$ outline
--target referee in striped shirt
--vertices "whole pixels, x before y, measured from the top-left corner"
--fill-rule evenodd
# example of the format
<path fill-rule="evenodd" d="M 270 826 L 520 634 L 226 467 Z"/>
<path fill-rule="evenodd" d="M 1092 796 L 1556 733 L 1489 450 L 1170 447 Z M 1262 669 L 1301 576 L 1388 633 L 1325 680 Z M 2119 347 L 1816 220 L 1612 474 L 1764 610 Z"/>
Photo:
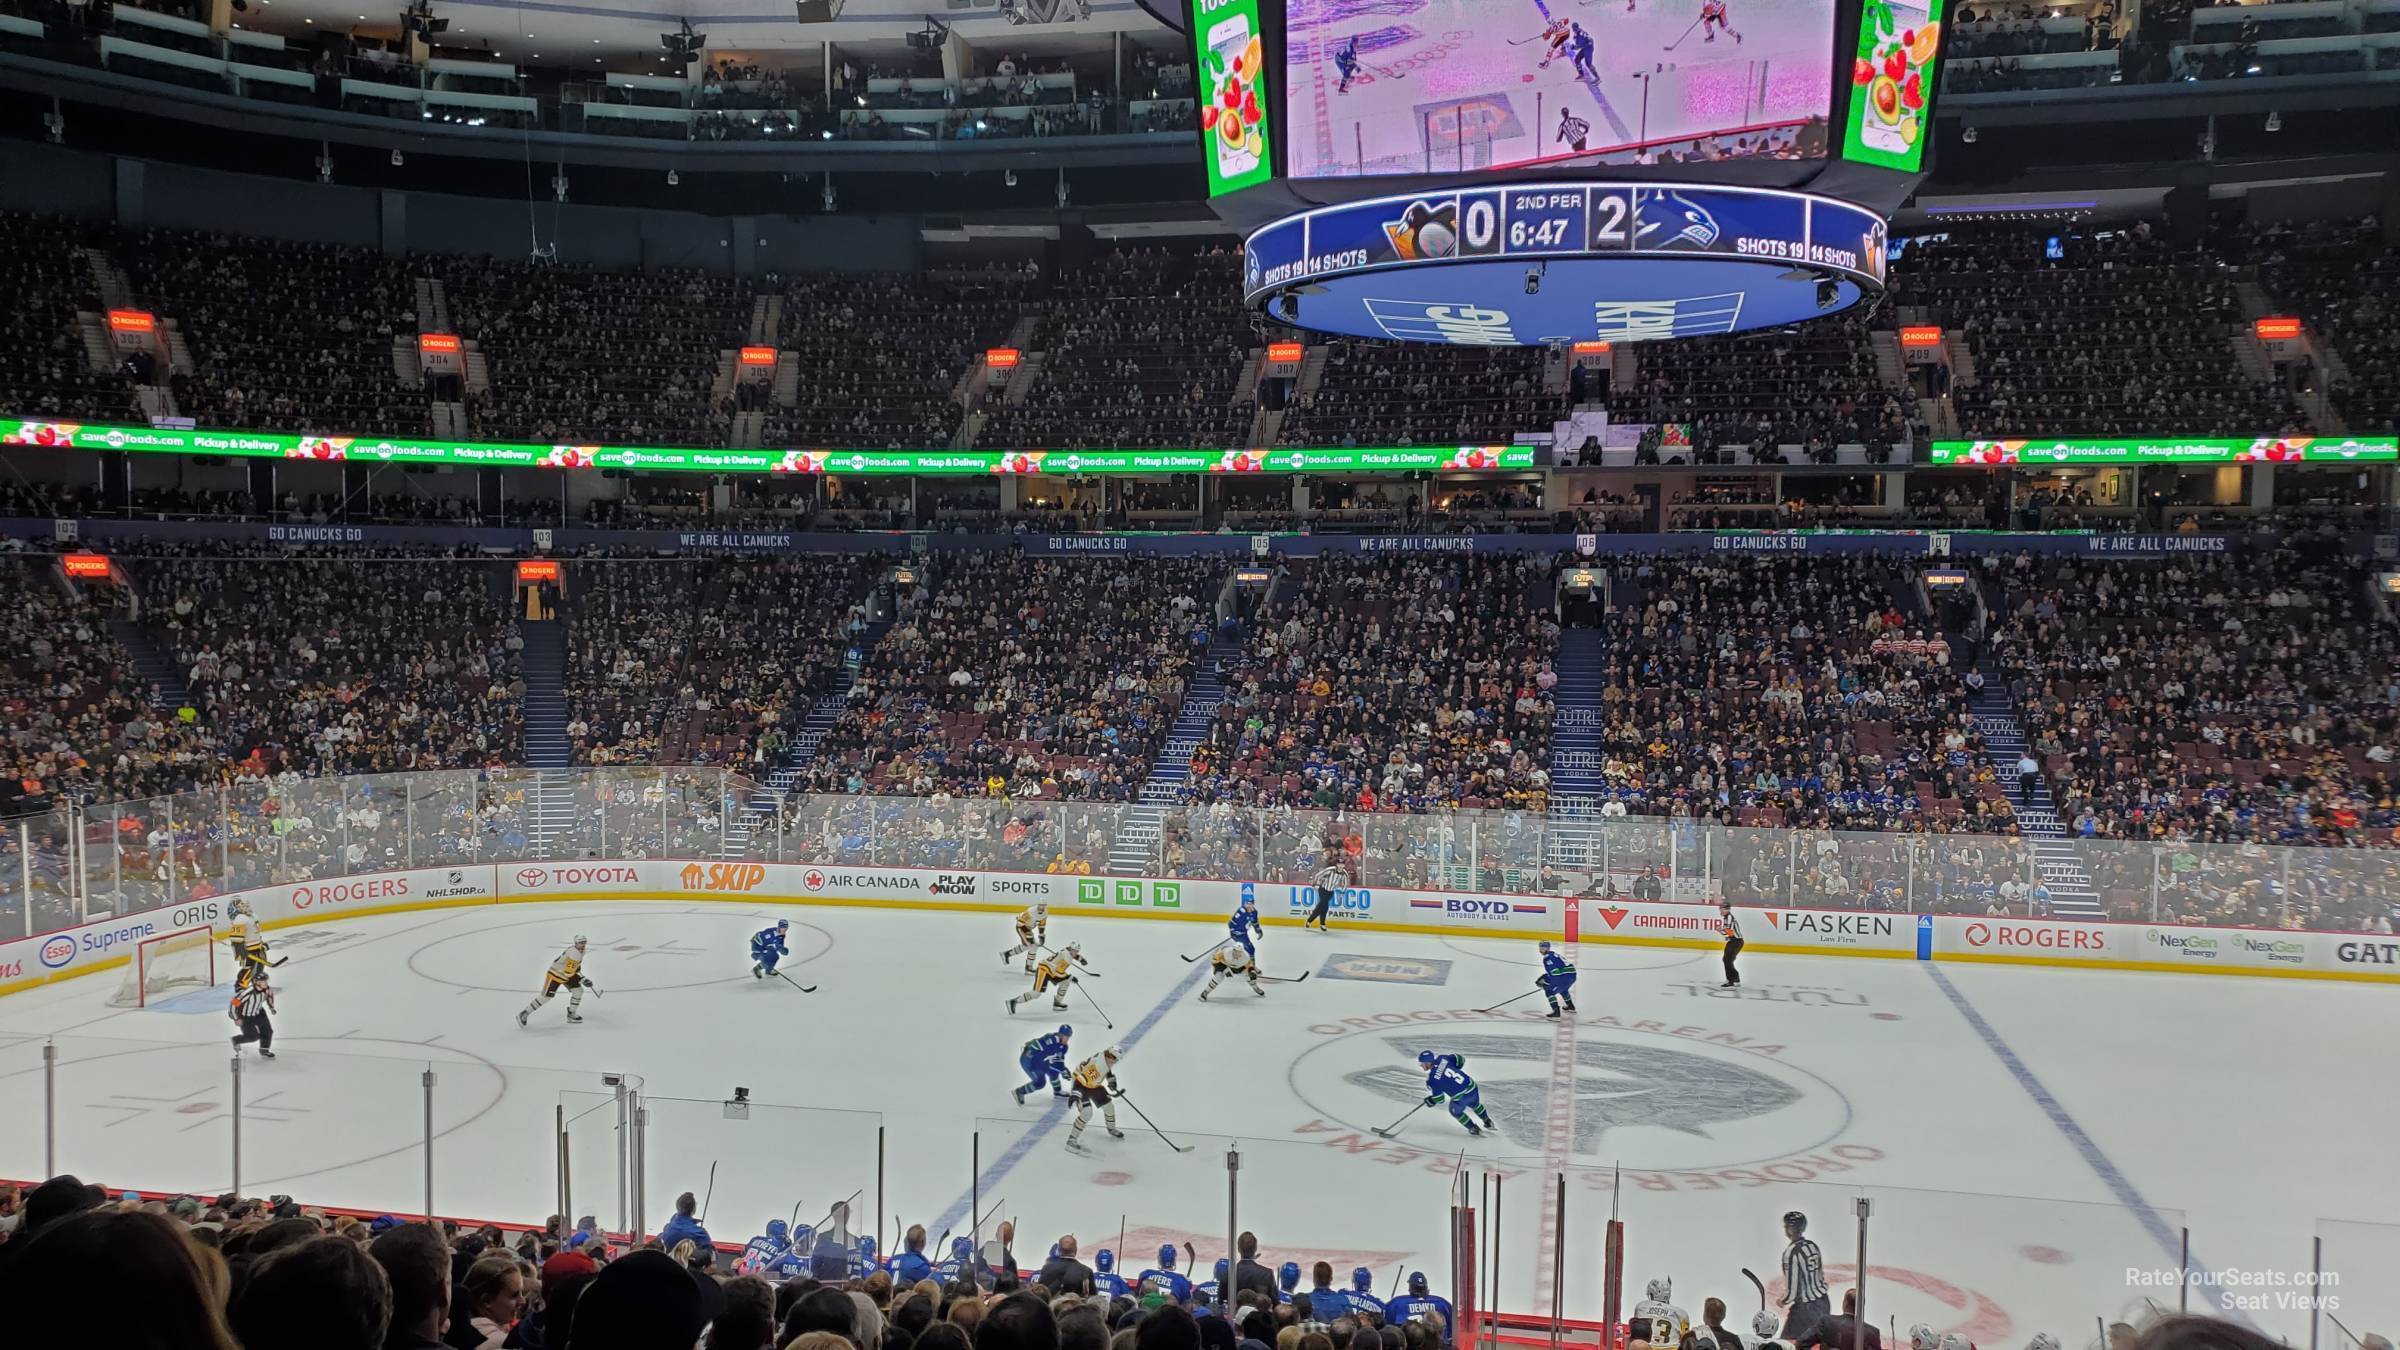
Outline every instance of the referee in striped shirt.
<path fill-rule="evenodd" d="M 244 1044 L 256 1043 L 261 1058 L 275 1059 L 271 1049 L 274 1033 L 270 1016 L 275 1009 L 274 993 L 270 986 L 268 972 L 263 968 L 258 970 L 248 985 L 233 995 L 228 1014 L 242 1030 L 231 1039 L 236 1056 Z"/>
<path fill-rule="evenodd" d="M 1723 951 L 1724 988 L 1737 988 L 1742 982 L 1736 964 L 1737 957 L 1745 945 L 1730 901 L 1720 899 L 1720 930 L 1725 939 Z"/>
<path fill-rule="evenodd" d="M 1575 116 L 1570 109 L 1562 106 L 1561 111 L 1562 115 L 1555 137 L 1557 143 L 1568 145 L 1575 152 L 1584 152 L 1590 128 L 1587 121 Z"/>
<path fill-rule="evenodd" d="M 1800 1345 L 1829 1316 L 1829 1297 L 1823 1274 L 1823 1260 L 1818 1244 L 1805 1236 L 1806 1215 L 1796 1210 L 1783 1215 L 1784 1232 L 1790 1241 L 1782 1256 L 1782 1271 L 1788 1312 L 1782 1331 L 1784 1341 Z"/>

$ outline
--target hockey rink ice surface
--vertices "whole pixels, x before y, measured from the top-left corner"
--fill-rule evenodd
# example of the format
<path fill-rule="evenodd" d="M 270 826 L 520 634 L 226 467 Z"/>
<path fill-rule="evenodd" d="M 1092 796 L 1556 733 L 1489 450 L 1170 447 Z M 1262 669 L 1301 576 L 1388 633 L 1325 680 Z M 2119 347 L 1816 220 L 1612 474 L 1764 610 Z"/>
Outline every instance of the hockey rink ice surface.
<path fill-rule="evenodd" d="M 1591 149 L 1630 144 L 1646 132 L 1651 140 L 1683 139 L 1746 125 L 1825 116 L 1832 76 L 1832 6 L 1822 0 L 1728 0 L 1729 19 L 1743 41 L 1724 35 L 1709 43 L 1696 26 L 1700 0 L 1638 0 L 1630 13 L 1622 0 L 1554 0 L 1549 13 L 1581 24 L 1594 40 L 1596 84 L 1580 79 L 1566 56 L 1541 66 L 1547 48 L 1539 39 L 1545 20 L 1531 0 L 1407 0 L 1362 6 L 1310 0 L 1293 6 L 1287 69 L 1291 169 L 1295 177 L 1357 173 L 1362 152 L 1373 173 L 1422 171 L 1425 146 L 1420 127 L 1425 110 L 1442 104 L 1507 99 L 1514 132 L 1492 139 L 1491 162 L 1494 167 L 1569 151 L 1554 138 L 1562 106 L 1589 123 Z M 1344 93 L 1334 54 L 1355 36 L 1362 67 Z M 1643 80 L 1654 83 L 1644 120 Z"/>
<path fill-rule="evenodd" d="M 1453 1169 L 1500 1173 L 1501 1308 L 1547 1309 L 1550 1235 L 1566 1235 L 1568 1314 L 1597 1318 L 1604 1228 L 1614 1198 L 1627 1225 L 1627 1300 L 1664 1274 L 1687 1309 L 1721 1296 L 1744 1326 L 1756 1305 L 1742 1266 L 1777 1287 L 1781 1214 L 1805 1210 L 1837 1291 L 1854 1278 L 1857 1197 L 1870 1200 L 1869 1294 L 1876 1323 L 1963 1331 L 1981 1346 L 2021 1345 L 2037 1330 L 2088 1345 L 2097 1324 L 2176 1305 L 2179 1247 L 2188 1225 L 2194 1269 L 2243 1280 L 2260 1329 L 2304 1344 L 2313 1252 L 2337 1281 L 2317 1293 L 2354 1333 L 2400 1329 L 2400 1173 L 2392 1164 L 2391 990 L 2350 984 L 1747 953 L 1740 996 L 1721 991 L 1715 952 L 1584 944 L 1577 1020 L 1547 1022 L 1538 996 L 1477 1013 L 1532 983 L 1533 943 L 1271 927 L 1259 946 L 1265 971 L 1309 980 L 1197 1000 L 1219 925 L 1053 914 L 1052 941 L 1078 941 L 1099 975 L 1070 1008 L 1077 1061 L 1115 1039 L 1130 1100 L 1191 1153 L 1175 1154 L 1127 1108 L 1121 1141 L 1090 1129 L 1096 1160 L 1069 1154 L 1064 1103 L 1010 1100 L 1019 1046 L 1062 1020 L 1044 1004 L 1009 1018 L 1003 1002 L 1026 987 L 1005 916 L 802 905 L 623 902 L 487 906 L 379 916 L 277 930 L 278 1060 L 243 1062 L 243 1191 L 405 1215 L 423 1206 L 423 1070 L 435 1071 L 435 1207 L 450 1215 L 534 1223 L 557 1208 L 553 1120 L 567 1113 L 573 1209 L 620 1223 L 607 1071 L 640 1076 L 651 1107 L 647 1222 L 717 1173 L 706 1223 L 718 1240 L 744 1241 L 773 1216 L 811 1223 L 853 1190 L 861 1223 L 967 1232 L 971 1188 L 1030 1265 L 1065 1231 L 1138 1273 L 1165 1241 L 1193 1241 L 1207 1264 L 1225 1247 L 1227 1144 L 1241 1147 L 1240 1219 L 1270 1254 L 1373 1268 L 1383 1294 L 1403 1264 L 1450 1292 L 1445 1222 Z M 0 999 L 0 1176 L 41 1174 L 42 1040 L 56 1040 L 60 1167 L 111 1186 L 207 1194 L 230 1184 L 230 1076 L 223 989 L 136 1011 L 107 1008 L 114 971 Z M 1372 1135 L 1422 1099 L 1417 1051 L 1463 1053 L 1499 1128 L 1477 1141 L 1436 1108 L 1410 1114 L 1390 1142 Z M 565 1024 L 563 996 L 521 1031 L 513 1021 L 549 961 L 576 932 L 591 938 L 583 1025 Z M 747 938 L 780 914 L 793 922 L 788 971 L 818 994 L 750 977 Z M 880 1216 L 875 1171 L 877 1126 L 889 1132 Z M 750 1089 L 749 1119 L 724 1118 L 734 1086 Z"/>

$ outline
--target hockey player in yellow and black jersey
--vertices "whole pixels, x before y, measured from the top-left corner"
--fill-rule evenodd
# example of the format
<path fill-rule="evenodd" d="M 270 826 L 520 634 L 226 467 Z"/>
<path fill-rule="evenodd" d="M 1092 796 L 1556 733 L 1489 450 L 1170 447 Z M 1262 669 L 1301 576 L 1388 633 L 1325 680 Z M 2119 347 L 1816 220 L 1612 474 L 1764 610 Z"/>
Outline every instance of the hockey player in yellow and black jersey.
<path fill-rule="evenodd" d="M 518 1019 L 520 1026 L 527 1026 L 529 1015 L 554 998 L 561 988 L 571 991 L 567 1019 L 571 1023 L 581 1023 L 579 1009 L 585 989 L 598 994 L 598 986 L 581 973 L 587 942 L 585 937 L 577 935 L 571 944 L 553 961 L 545 974 L 540 995 L 521 1010 Z"/>
<path fill-rule="evenodd" d="M 1007 1001 L 1009 1012 L 1013 1014 L 1021 1003 L 1033 1003 L 1047 990 L 1056 989 L 1052 1006 L 1056 1010 L 1065 1010 L 1068 986 L 1075 980 L 1070 969 L 1071 965 L 1090 970 L 1089 963 L 1082 957 L 1078 944 L 1070 943 L 1064 948 L 1054 952 L 1034 966 L 1034 983 L 1030 991 Z"/>
<path fill-rule="evenodd" d="M 1107 1133 L 1112 1137 L 1122 1139 L 1124 1135 L 1117 1125 L 1113 1097 L 1121 1091 L 1115 1073 L 1115 1066 L 1123 1057 L 1122 1049 L 1112 1045 L 1078 1066 L 1073 1075 L 1072 1095 L 1076 1105 L 1076 1116 L 1065 1146 L 1072 1152 L 1091 1156 L 1092 1151 L 1082 1144 L 1081 1137 L 1095 1106 L 1101 1108 Z"/>
<path fill-rule="evenodd" d="M 1046 946 L 1047 903 L 1037 903 L 1022 911 L 1015 918 L 1016 944 L 1002 953 L 1004 965 L 1021 953 L 1025 960 L 1025 970 L 1028 975 L 1036 973 L 1036 954 Z"/>
<path fill-rule="evenodd" d="M 253 911 L 245 900 L 235 899 L 227 913 L 232 925 L 227 939 L 235 971 L 234 988 L 238 992 L 248 989 L 256 976 L 268 968 L 268 949 Z"/>

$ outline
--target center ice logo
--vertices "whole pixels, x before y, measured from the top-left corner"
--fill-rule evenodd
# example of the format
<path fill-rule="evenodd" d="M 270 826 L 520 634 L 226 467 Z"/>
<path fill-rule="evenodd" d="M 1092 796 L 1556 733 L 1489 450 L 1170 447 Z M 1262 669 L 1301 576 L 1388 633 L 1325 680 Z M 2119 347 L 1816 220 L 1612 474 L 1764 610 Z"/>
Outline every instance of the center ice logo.
<path fill-rule="evenodd" d="M 1677 1022 L 1589 1020 L 1577 1026 L 1572 1047 L 1561 1047 L 1551 1023 L 1426 1009 L 1312 1026 L 1309 1031 L 1327 1038 L 1303 1053 L 1289 1077 L 1307 1103 L 1328 1118 L 1365 1130 L 1421 1101 L 1426 1088 L 1414 1057 L 1422 1048 L 1462 1054 L 1499 1131 L 1513 1145 L 1538 1155 L 1550 1152 L 1563 1139 L 1574 1157 L 1647 1170 L 1694 1171 L 1814 1157 L 1819 1171 L 1833 1171 L 1881 1152 L 1843 1141 L 1854 1120 L 1850 1103 L 1834 1085 L 1780 1059 L 1787 1046 Z M 1448 1139 L 1449 1123 L 1427 1112 L 1405 1142 L 1413 1146 Z M 1571 1050 L 1573 1070 L 1562 1079 L 1554 1071 L 1555 1055 Z M 1321 1119 L 1301 1132 L 1325 1135 L 1332 1127 Z"/>

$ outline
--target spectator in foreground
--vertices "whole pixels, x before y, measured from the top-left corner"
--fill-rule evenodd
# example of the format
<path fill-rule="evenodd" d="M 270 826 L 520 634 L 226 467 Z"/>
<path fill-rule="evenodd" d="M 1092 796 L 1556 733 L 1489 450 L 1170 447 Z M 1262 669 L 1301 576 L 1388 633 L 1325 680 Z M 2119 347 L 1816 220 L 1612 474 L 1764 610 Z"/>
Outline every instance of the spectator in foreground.
<path fill-rule="evenodd" d="M 1057 1327 L 1049 1305 L 1028 1291 L 1008 1295 L 990 1310 L 975 1332 L 975 1350 L 1057 1350 Z"/>
<path fill-rule="evenodd" d="M 1052 1256 L 1041 1268 L 1036 1277 L 1036 1282 L 1048 1289 L 1052 1295 L 1074 1295 L 1088 1297 L 1095 1292 L 1094 1272 L 1078 1259 L 1078 1245 L 1075 1237 L 1070 1234 L 1061 1237 Z"/>
<path fill-rule="evenodd" d="M 398 1226 L 376 1237 L 368 1247 L 369 1255 L 383 1269 L 391 1288 L 392 1308 L 391 1324 L 384 1343 L 387 1350 L 438 1350 L 451 1307 L 450 1251 L 438 1231 L 420 1223 Z"/>
<path fill-rule="evenodd" d="M 358 1243 L 325 1235 L 284 1246 L 253 1264 L 232 1310 L 232 1322 L 245 1350 L 381 1350 L 392 1316 L 392 1285 L 381 1268 Z"/>
<path fill-rule="evenodd" d="M 523 1309 L 527 1297 L 518 1260 L 505 1254 L 488 1254 L 479 1258 L 468 1271 L 461 1285 L 460 1299 L 444 1342 L 456 1350 L 501 1350 Z"/>
<path fill-rule="evenodd" d="M 762 1277 L 745 1275 L 726 1282 L 723 1288 L 724 1305 L 709 1330 L 710 1350 L 774 1350 L 776 1343 L 776 1321 L 774 1315 L 774 1290 Z"/>
<path fill-rule="evenodd" d="M 223 1264 L 190 1243 L 182 1226 L 161 1215 L 107 1211 L 78 1214 L 42 1226 L 37 1239 L 16 1235 L 5 1245 L 11 1256 L 0 1269 L 0 1306 L 8 1306 L 12 1343 L 45 1348 L 92 1343 L 96 1317 L 106 1317 L 106 1343 L 128 1350 L 240 1350 L 222 1315 Z M 203 1260 L 216 1263 L 213 1279 Z"/>
<path fill-rule="evenodd" d="M 574 1312 L 570 1337 L 563 1350 L 687 1350 L 695 1344 L 704 1324 L 700 1290 L 693 1276 L 662 1252 L 643 1250 L 609 1263 L 583 1292 Z"/>

